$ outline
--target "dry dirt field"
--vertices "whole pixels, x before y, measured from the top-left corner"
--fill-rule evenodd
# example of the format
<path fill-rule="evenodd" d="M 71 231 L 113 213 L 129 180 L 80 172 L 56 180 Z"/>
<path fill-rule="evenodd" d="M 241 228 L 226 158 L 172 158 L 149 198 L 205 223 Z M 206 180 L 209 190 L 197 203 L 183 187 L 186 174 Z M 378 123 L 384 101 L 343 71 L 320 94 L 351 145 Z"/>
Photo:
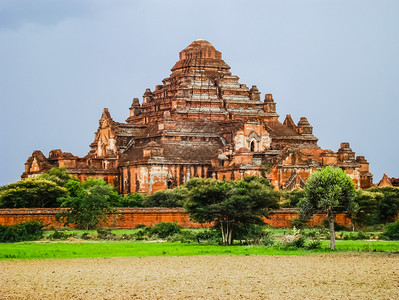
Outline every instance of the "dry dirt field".
<path fill-rule="evenodd" d="M 0 299 L 7 299 L 399 299 L 399 255 L 369 254 L 334 254 L 329 255 L 295 256 L 217 256 L 118 258 L 9 261 L 0 261 Z"/>

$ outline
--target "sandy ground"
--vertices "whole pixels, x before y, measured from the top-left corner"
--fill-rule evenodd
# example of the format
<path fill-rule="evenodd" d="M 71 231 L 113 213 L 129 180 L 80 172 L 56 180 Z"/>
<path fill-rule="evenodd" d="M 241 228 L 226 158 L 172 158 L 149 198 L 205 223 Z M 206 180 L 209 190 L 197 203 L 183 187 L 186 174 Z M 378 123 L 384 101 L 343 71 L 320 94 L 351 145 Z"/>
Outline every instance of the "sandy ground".
<path fill-rule="evenodd" d="M 13 261 L 0 261 L 0 299 L 399 299 L 399 255 L 373 254 L 335 254 L 329 255 L 295 256 L 218 256 L 117 258 Z"/>

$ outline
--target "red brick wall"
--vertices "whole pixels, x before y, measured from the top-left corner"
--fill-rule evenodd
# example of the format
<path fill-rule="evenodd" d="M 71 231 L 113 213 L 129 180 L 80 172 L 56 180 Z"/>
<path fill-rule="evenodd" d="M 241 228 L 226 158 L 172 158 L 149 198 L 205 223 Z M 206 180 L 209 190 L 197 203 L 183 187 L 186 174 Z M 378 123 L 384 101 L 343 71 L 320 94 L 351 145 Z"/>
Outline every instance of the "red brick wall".
<path fill-rule="evenodd" d="M 118 214 L 113 214 L 109 215 L 109 220 L 102 226 L 117 228 L 133 228 L 140 224 L 151 225 L 162 222 L 178 222 L 179 225 L 186 227 L 207 227 L 209 224 L 202 225 L 191 221 L 187 213 L 181 208 L 120 208 Z M 0 225 L 9 225 L 21 223 L 32 220 L 39 220 L 56 228 L 62 226 L 56 221 L 55 216 L 61 209 L 55 208 L 24 208 L 22 209 L 0 209 Z M 298 218 L 298 212 L 294 209 L 282 209 L 277 211 L 264 221 L 274 227 L 291 227 L 291 218 Z M 336 219 L 338 224 L 346 225 L 350 225 L 350 219 L 344 214 L 337 214 Z M 317 214 L 310 221 L 310 225 L 319 225 L 326 217 L 326 215 Z"/>

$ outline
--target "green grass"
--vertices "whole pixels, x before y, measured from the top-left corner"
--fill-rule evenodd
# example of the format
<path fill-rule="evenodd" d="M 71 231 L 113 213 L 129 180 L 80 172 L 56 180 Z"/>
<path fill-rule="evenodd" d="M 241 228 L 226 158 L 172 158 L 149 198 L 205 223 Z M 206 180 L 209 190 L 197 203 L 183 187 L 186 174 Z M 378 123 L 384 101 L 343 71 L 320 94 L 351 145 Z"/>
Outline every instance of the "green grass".
<path fill-rule="evenodd" d="M 276 247 L 269 248 L 260 246 L 223 246 L 213 245 L 170 243 L 149 243 L 125 241 L 126 242 L 86 242 L 80 243 L 58 242 L 40 243 L 30 242 L 7 244 L 0 244 L 0 260 L 17 259 L 35 259 L 58 258 L 86 258 L 136 256 L 140 257 L 149 256 L 182 256 L 205 255 L 306 255 L 314 253 L 330 253 L 328 241 L 322 241 L 322 249 L 315 250 L 293 249 L 287 249 Z M 358 251 L 399 251 L 399 241 L 337 241 L 337 252 Z"/>

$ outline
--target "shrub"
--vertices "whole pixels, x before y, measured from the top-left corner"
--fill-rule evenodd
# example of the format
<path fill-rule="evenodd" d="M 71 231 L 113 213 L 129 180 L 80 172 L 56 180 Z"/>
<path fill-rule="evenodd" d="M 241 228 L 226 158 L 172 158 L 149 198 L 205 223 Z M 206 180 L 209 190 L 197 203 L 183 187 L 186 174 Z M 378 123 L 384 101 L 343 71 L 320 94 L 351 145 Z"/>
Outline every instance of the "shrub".
<path fill-rule="evenodd" d="M 87 240 L 91 239 L 91 237 L 88 232 L 86 232 L 82 234 L 81 237 L 83 240 Z"/>
<path fill-rule="evenodd" d="M 302 234 L 304 237 L 314 239 L 318 237 L 321 233 L 319 230 L 315 229 L 311 228 L 313 229 L 304 229 L 302 232 Z"/>
<path fill-rule="evenodd" d="M 0 242 L 13 242 L 28 241 L 37 240 L 43 237 L 44 230 L 42 229 L 46 226 L 39 221 L 30 221 L 28 222 L 22 223 L 15 225 L 0 225 Z"/>
<path fill-rule="evenodd" d="M 116 235 L 112 233 L 110 229 L 106 229 L 105 228 L 101 229 L 98 229 L 97 232 L 98 236 L 97 234 L 98 239 L 113 240 L 116 238 Z"/>
<path fill-rule="evenodd" d="M 139 240 L 143 240 L 151 236 L 151 228 L 149 227 L 145 227 L 137 230 L 133 235 L 134 238 L 139 241 Z"/>
<path fill-rule="evenodd" d="M 358 240 L 369 239 L 371 235 L 364 232 L 360 231 L 358 232 L 349 232 L 343 234 L 343 239 L 346 240 Z"/>
<path fill-rule="evenodd" d="M 305 237 L 301 236 L 299 236 L 299 237 L 295 239 L 290 243 L 289 244 L 288 246 L 290 246 L 298 248 L 304 248 L 305 246 L 305 241 L 306 241 Z"/>
<path fill-rule="evenodd" d="M 198 236 L 196 231 L 195 230 L 185 229 L 180 232 L 173 235 L 167 237 L 167 240 L 170 242 L 177 242 L 186 243 L 197 242 L 198 240 Z"/>
<path fill-rule="evenodd" d="M 247 244 L 264 245 L 272 246 L 274 242 L 272 235 L 270 231 L 266 230 L 266 227 L 262 225 L 250 224 L 245 225 L 247 226 L 243 226 L 245 230 L 243 235 L 242 237 L 246 242 Z"/>
<path fill-rule="evenodd" d="M 321 241 L 319 240 L 310 240 L 305 246 L 306 249 L 308 250 L 312 250 L 317 249 L 321 247 Z"/>
<path fill-rule="evenodd" d="M 199 242 L 202 240 L 210 244 L 221 244 L 222 241 L 220 233 L 219 234 L 218 230 L 212 229 L 206 229 L 202 231 L 199 231 L 197 234 L 197 241 Z"/>
<path fill-rule="evenodd" d="M 383 236 L 389 238 L 387 239 L 395 240 L 399 240 L 399 220 L 395 222 L 387 224 L 384 233 L 383 231 Z"/>
<path fill-rule="evenodd" d="M 173 189 L 167 190 L 158 191 L 148 197 L 144 198 L 143 202 L 143 206 L 150 207 L 182 207 L 184 202 L 188 196 L 188 192 L 186 188 L 182 187 L 178 187 Z"/>
<path fill-rule="evenodd" d="M 49 239 L 54 240 L 65 240 L 69 238 L 69 237 L 76 236 L 73 234 L 69 234 L 62 231 L 55 230 L 54 233 L 50 234 L 48 237 Z"/>
<path fill-rule="evenodd" d="M 121 198 L 120 202 L 120 206 L 123 207 L 142 207 L 144 206 L 143 201 L 144 203 L 145 196 L 139 193 L 133 193 Z"/>
<path fill-rule="evenodd" d="M 151 234 L 155 234 L 159 236 L 158 237 L 162 238 L 166 238 L 167 237 L 181 232 L 181 227 L 176 223 L 178 222 L 170 223 L 166 222 L 162 222 L 157 224 L 156 224 L 152 227 L 151 228 Z"/>

